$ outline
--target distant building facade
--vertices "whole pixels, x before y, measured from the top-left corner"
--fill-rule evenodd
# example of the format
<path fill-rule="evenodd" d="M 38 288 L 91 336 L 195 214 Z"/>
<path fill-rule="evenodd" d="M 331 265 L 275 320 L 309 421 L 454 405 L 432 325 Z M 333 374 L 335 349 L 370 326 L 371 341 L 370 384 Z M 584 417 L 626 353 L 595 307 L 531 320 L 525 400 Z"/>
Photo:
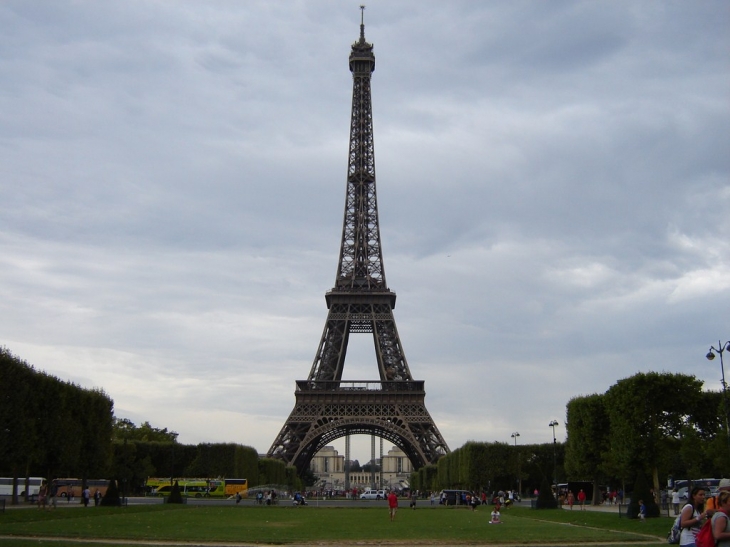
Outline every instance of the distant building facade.
<path fill-rule="evenodd" d="M 381 466 L 382 472 L 375 472 L 375 484 L 372 484 L 373 477 L 369 471 L 351 471 L 349 476 L 351 489 L 356 488 L 360 490 L 372 487 L 379 489 L 389 489 L 393 488 L 400 489 L 407 487 L 412 469 L 411 462 L 402 450 L 394 445 L 381 460 L 376 460 L 376 464 Z M 345 486 L 345 459 L 333 446 L 326 446 L 314 455 L 310 463 L 310 468 L 318 480 L 317 487 L 325 489 L 342 490 Z"/>

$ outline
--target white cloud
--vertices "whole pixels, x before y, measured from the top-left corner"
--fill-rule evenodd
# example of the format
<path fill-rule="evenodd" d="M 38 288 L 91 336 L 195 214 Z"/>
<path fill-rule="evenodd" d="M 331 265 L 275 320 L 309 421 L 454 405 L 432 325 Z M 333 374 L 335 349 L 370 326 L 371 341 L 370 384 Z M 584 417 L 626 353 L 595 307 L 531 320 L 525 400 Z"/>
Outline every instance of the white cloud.
<path fill-rule="evenodd" d="M 366 37 L 375 44 L 377 67 L 372 83 L 380 218 L 387 280 L 399 297 L 395 317 L 412 373 L 426 382 L 428 408 L 452 449 L 469 439 L 506 441 L 516 429 L 522 443 L 550 441 L 550 419 L 564 420 L 565 403 L 575 395 L 604 391 L 619 379 L 644 370 L 690 371 L 716 388 L 719 371 L 703 358 L 709 343 L 728 334 L 730 201 L 727 9 L 720 1 L 696 5 L 619 2 L 388 3 L 376 0 L 365 10 Z M 308 375 L 327 313 L 323 296 L 334 281 L 344 202 L 351 91 L 348 47 L 359 36 L 359 6 L 318 1 L 298 4 L 259 2 L 214 5 L 191 2 L 33 3 L 4 2 L 0 10 L 0 214 L 0 343 L 41 369 L 88 387 L 102 387 L 114 398 L 117 414 L 178 431 L 182 442 L 241 442 L 266 452 L 294 404 L 294 381 Z M 377 375 L 367 338 L 353 336 L 345 375 Z M 359 439 L 357 458 L 369 458 L 369 442 Z"/>

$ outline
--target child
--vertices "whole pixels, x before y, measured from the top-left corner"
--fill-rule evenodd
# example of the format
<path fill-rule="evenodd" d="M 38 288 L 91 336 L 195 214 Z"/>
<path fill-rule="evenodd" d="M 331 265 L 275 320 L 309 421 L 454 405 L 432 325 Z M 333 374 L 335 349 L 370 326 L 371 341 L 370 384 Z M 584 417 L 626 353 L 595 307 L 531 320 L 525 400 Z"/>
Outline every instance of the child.
<path fill-rule="evenodd" d="M 498 507 L 495 507 L 492 512 L 491 515 L 491 519 L 489 523 L 490 524 L 501 524 L 500 515 L 500 513 Z"/>
<path fill-rule="evenodd" d="M 639 517 L 642 522 L 645 522 L 646 514 L 646 507 L 643 501 L 644 500 L 639 500 Z"/>

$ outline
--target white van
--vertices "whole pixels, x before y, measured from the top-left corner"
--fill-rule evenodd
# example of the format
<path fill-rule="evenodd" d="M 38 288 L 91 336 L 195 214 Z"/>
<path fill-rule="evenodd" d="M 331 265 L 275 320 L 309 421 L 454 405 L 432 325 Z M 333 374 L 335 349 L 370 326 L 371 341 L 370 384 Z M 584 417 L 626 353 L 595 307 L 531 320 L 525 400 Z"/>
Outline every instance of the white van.
<path fill-rule="evenodd" d="M 380 500 L 386 498 L 385 490 L 373 490 L 368 488 L 360 495 L 360 499 L 368 500 L 369 499 Z"/>

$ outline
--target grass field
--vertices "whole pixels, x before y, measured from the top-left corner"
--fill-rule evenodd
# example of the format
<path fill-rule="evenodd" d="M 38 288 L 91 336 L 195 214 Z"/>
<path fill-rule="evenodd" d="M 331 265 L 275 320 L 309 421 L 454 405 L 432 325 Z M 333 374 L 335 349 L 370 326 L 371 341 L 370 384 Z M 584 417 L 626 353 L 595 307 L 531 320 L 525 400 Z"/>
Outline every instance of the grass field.
<path fill-rule="evenodd" d="M 35 545 L 65 547 L 90 544 L 72 540 L 100 540 L 96 547 L 111 545 L 103 540 L 122 540 L 130 543 L 113 543 L 117 547 L 137 541 L 163 541 L 196 544 L 237 543 L 287 545 L 303 544 L 354 545 L 583 545 L 614 543 L 627 546 L 663 543 L 673 520 L 665 517 L 642 522 L 619 518 L 617 514 L 590 511 L 538 510 L 515 508 L 503 512 L 501 525 L 489 525 L 489 511 L 448 508 L 400 509 L 394 522 L 389 521 L 386 508 L 352 508 L 200 506 L 149 505 L 117 508 L 60 509 L 50 513 L 33 510 L 12 510 L 0 515 L 0 546 Z M 56 537 L 68 540 L 57 542 Z"/>

